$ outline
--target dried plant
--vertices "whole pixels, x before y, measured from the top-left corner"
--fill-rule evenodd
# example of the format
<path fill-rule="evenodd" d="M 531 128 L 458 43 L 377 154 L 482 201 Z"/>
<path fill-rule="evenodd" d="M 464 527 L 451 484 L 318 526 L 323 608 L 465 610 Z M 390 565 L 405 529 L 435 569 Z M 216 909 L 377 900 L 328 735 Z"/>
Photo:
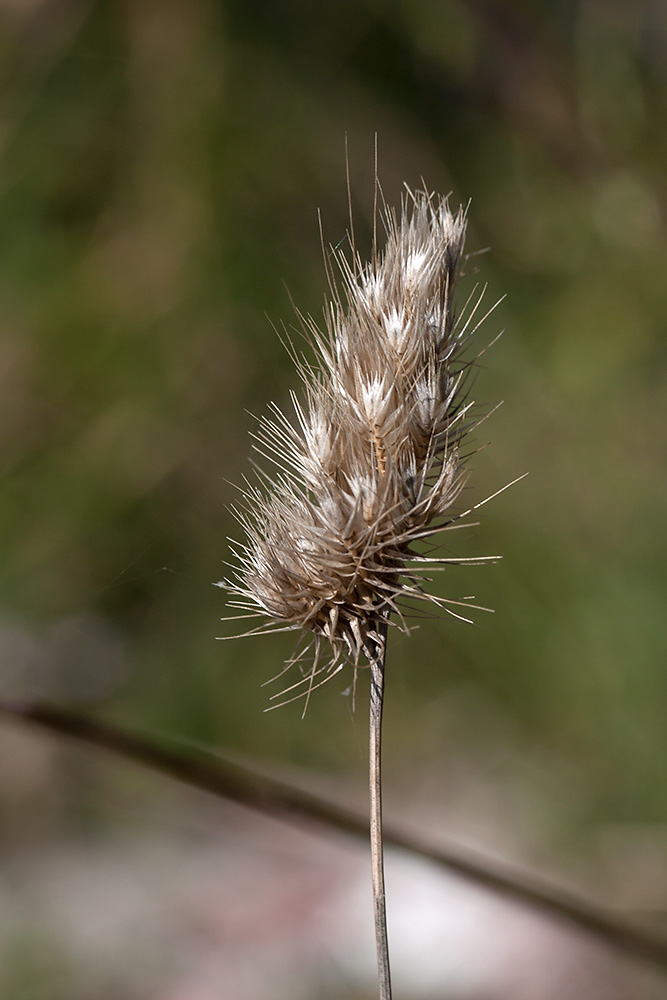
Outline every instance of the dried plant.
<path fill-rule="evenodd" d="M 307 705 L 312 690 L 351 663 L 356 671 L 365 657 L 371 669 L 370 771 L 372 848 L 381 998 L 391 996 L 385 921 L 381 818 L 380 749 L 387 625 L 408 631 L 407 617 L 424 602 L 467 620 L 463 610 L 474 606 L 469 598 L 457 600 L 436 596 L 425 589 L 433 571 L 452 563 L 485 561 L 442 555 L 433 540 L 459 524 L 468 511 L 455 509 L 465 480 L 465 436 L 478 421 L 467 391 L 471 362 L 463 357 L 463 349 L 481 321 L 476 319 L 482 296 L 471 297 L 457 317 L 454 294 L 463 259 L 466 224 L 465 210 L 451 211 L 447 200 L 423 191 L 406 191 L 399 216 L 384 207 L 386 242 L 381 253 L 374 237 L 371 263 L 365 264 L 356 250 L 351 226 L 352 258 L 336 247 L 325 255 L 331 293 L 323 327 L 299 313 L 302 328 L 316 355 L 315 364 L 289 346 L 306 390 L 302 401 L 293 393 L 294 421 L 275 405 L 258 428 L 256 449 L 278 469 L 272 476 L 261 472 L 258 485 L 247 484 L 242 507 L 235 512 L 248 538 L 235 548 L 238 564 L 235 578 L 220 584 L 234 595 L 233 605 L 249 616 L 260 616 L 265 621 L 245 635 L 290 630 L 301 632 L 302 640 L 284 670 L 298 663 L 302 675 L 279 696 L 281 704 L 303 696 Z M 334 280 L 330 259 L 338 264 L 339 278 Z"/>
<path fill-rule="evenodd" d="M 274 477 L 262 475 L 265 485 L 247 485 L 244 508 L 234 511 L 247 532 L 247 542 L 236 549 L 240 564 L 236 579 L 220 584 L 237 596 L 232 605 L 268 620 L 248 634 L 295 630 L 310 638 L 288 665 L 312 658 L 292 697 L 309 696 L 314 686 L 330 678 L 349 661 L 356 667 L 369 645 L 378 641 L 378 623 L 393 614 L 392 624 L 407 632 L 405 611 L 417 600 L 441 607 L 457 617 L 464 617 L 455 607 L 475 605 L 433 595 L 423 587 L 434 568 L 472 560 L 417 551 L 417 543 L 457 526 L 468 511 L 453 510 L 464 481 L 462 440 L 475 422 L 466 390 L 470 362 L 460 358 L 471 332 L 481 296 L 457 323 L 454 307 L 454 291 L 463 255 L 466 213 L 451 213 L 446 200 L 421 192 L 408 192 L 399 219 L 386 212 L 387 243 L 383 255 L 374 250 L 372 263 L 365 266 L 355 252 L 351 264 L 340 250 L 333 251 L 342 274 L 342 292 L 333 285 L 324 332 L 311 318 L 299 317 L 318 355 L 318 365 L 294 357 L 305 386 L 305 403 L 292 394 L 294 423 L 274 404 L 271 417 L 260 421 L 256 448 L 280 470 Z M 331 658 L 321 663 L 322 642 L 332 649 Z"/>

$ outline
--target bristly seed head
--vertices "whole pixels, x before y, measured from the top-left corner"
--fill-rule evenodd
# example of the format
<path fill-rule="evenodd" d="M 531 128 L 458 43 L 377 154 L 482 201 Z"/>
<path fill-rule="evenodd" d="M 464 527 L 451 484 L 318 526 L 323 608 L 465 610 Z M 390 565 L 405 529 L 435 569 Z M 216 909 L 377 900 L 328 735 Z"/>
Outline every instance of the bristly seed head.
<path fill-rule="evenodd" d="M 296 418 L 292 423 L 277 406 L 259 425 L 257 449 L 278 467 L 274 478 L 261 474 L 268 489 L 248 485 L 237 517 L 246 531 L 247 543 L 237 547 L 236 577 L 220 584 L 235 596 L 234 607 L 268 620 L 248 634 L 297 629 L 305 636 L 305 645 L 287 664 L 301 662 L 312 651 L 309 669 L 290 690 L 305 695 L 350 662 L 356 667 L 377 638 L 378 621 L 395 616 L 394 624 L 405 631 L 405 598 L 429 602 L 457 615 L 452 606 L 463 603 L 433 596 L 424 589 L 429 570 L 460 560 L 420 554 L 414 544 L 449 528 L 463 515 L 452 510 L 463 484 L 461 440 L 473 425 L 465 384 L 470 363 L 461 360 L 461 350 L 478 325 L 473 320 L 481 295 L 463 319 L 455 314 L 454 292 L 463 256 L 466 222 L 464 210 L 451 213 L 447 200 L 424 192 L 406 193 L 399 219 L 392 211 L 385 212 L 386 246 L 381 255 L 374 247 L 373 262 L 365 265 L 354 249 L 351 262 L 340 250 L 332 251 L 341 273 L 340 291 L 332 285 L 332 300 L 326 311 L 324 331 L 311 318 L 299 317 L 318 358 L 316 366 L 297 358 L 298 371 L 305 385 L 305 404 L 292 397 Z M 331 648 L 332 656 L 320 665 L 322 641 Z"/>

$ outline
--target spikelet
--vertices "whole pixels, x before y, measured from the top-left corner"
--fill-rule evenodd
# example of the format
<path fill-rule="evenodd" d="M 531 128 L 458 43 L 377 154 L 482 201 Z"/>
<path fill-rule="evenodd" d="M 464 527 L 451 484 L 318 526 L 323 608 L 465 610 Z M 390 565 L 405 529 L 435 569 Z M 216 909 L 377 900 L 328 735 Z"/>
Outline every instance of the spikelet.
<path fill-rule="evenodd" d="M 266 620 L 249 634 L 287 630 L 300 630 L 305 640 L 288 664 L 308 662 L 302 678 L 288 690 L 305 695 L 349 662 L 357 667 L 377 636 L 378 621 L 388 620 L 407 632 L 405 613 L 418 598 L 458 616 L 457 603 L 427 593 L 428 572 L 446 563 L 470 561 L 417 552 L 416 544 L 453 526 L 462 515 L 453 510 L 464 481 L 460 444 L 474 422 L 465 387 L 470 364 L 461 359 L 462 348 L 479 324 L 474 319 L 481 297 L 457 320 L 453 298 L 463 256 L 466 226 L 464 209 L 452 214 L 446 198 L 407 190 L 398 219 L 393 211 L 385 212 L 386 246 L 365 265 L 354 249 L 350 262 L 341 250 L 332 251 L 340 271 L 338 286 L 330 280 L 332 299 L 325 310 L 325 329 L 307 317 L 299 317 L 317 356 L 316 364 L 294 357 L 306 394 L 302 402 L 292 393 L 294 417 L 291 421 L 276 405 L 259 426 L 256 449 L 278 469 L 272 477 L 261 473 L 259 486 L 247 485 L 242 508 L 234 512 L 247 533 L 246 543 L 235 546 L 236 576 L 219 584 L 234 595 L 233 606 Z M 331 657 L 321 662 L 321 647 L 330 647 Z"/>

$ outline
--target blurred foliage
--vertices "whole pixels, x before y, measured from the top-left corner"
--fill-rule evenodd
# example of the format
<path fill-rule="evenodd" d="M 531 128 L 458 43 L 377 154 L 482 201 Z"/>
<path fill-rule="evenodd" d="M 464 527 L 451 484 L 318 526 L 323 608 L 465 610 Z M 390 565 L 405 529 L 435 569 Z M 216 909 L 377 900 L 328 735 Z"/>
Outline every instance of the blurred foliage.
<path fill-rule="evenodd" d="M 227 510 L 248 467 L 253 416 L 296 384 L 292 366 L 272 326 L 295 323 L 286 285 L 300 309 L 319 316 L 325 288 L 316 210 L 321 209 L 325 239 L 336 244 L 346 233 L 345 138 L 347 133 L 357 242 L 368 247 L 372 225 L 374 132 L 379 136 L 379 174 L 388 203 L 398 201 L 403 182 L 452 193 L 453 202 L 471 202 L 469 249 L 493 251 L 470 260 L 468 286 L 487 283 L 486 304 L 508 294 L 477 335 L 480 348 L 505 327 L 505 336 L 483 357 L 475 385 L 476 399 L 505 405 L 480 428 L 468 495 L 475 503 L 527 470 L 529 477 L 480 510 L 480 527 L 454 538 L 459 555 L 501 553 L 504 561 L 491 569 L 453 568 L 441 582 L 449 596 L 474 594 L 496 614 L 479 616 L 475 627 L 438 620 L 391 644 L 387 716 L 387 805 L 418 776 L 463 809 L 474 785 L 486 795 L 486 813 L 570 854 L 595 854 L 606 826 L 665 823 L 667 588 L 667 236 L 667 7 L 659 0 L 450 0 L 344 0 L 316 5 L 297 0 L 171 0 L 156 5 L 145 0 L 4 0 L 0 5 L 1 151 L 0 200 L 0 395 L 3 484 L 0 500 L 3 690 L 79 704 L 135 726 L 332 771 L 364 773 L 365 714 L 352 715 L 347 679 L 338 678 L 314 699 L 303 722 L 295 706 L 264 716 L 269 690 L 260 688 L 291 651 L 291 637 L 216 643 L 215 634 L 231 635 L 217 581 L 235 526 Z M 62 822 L 76 794 L 67 791 L 52 823 Z"/>

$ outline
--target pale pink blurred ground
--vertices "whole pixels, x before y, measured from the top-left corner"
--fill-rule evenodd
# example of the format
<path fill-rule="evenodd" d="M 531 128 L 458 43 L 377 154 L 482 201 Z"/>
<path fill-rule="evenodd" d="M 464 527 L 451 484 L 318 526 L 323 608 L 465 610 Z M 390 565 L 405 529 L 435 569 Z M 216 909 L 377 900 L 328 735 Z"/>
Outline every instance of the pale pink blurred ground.
<path fill-rule="evenodd" d="M 76 973 L 78 996 L 119 996 L 142 1000 L 294 1000 L 373 997 L 375 989 L 375 964 L 368 860 L 363 846 L 339 836 L 322 836 L 186 792 L 179 809 L 148 809 L 144 817 L 130 816 L 124 833 L 10 844 L 0 864 L 0 957 L 18 927 L 36 929 L 59 947 Z M 408 1000 L 446 997 L 452 1000 L 633 1000 L 665 997 L 665 981 L 642 965 L 617 959 L 606 949 L 562 927 L 418 861 L 390 851 L 387 861 L 390 934 L 396 996 Z M 26 747 L 32 737 L 16 732 L 12 738 Z"/>
<path fill-rule="evenodd" d="M 358 1000 L 375 995 L 375 960 L 368 852 L 364 845 L 338 834 L 291 826 L 198 793 L 98 752 L 0 719 L 0 983 L 15 950 L 26 940 L 37 963 L 42 948 L 61 957 L 74 1000 L 257 1000 Z M 623 959 L 578 933 L 405 855 L 389 851 L 387 859 L 389 930 L 396 997 L 402 1000 L 563 1000 L 665 1000 L 667 979 L 639 963 Z M 435 841 L 450 838 L 544 869 L 542 842 L 569 800 L 552 784 L 540 798 L 518 779 L 519 763 L 500 772 L 492 761 L 467 755 L 452 760 L 446 776 L 434 771 L 386 788 L 387 811 Z M 82 690 L 73 648 L 92 651 L 107 667 L 101 681 L 112 686 L 123 671 L 122 646 L 91 618 L 74 618 L 38 641 L 13 622 L 0 628 L 0 646 L 15 672 L 3 678 L 3 693 L 19 697 Z M 663 829 L 637 826 L 600 832 L 596 866 L 590 856 L 570 881 L 622 911 L 662 911 L 667 894 L 667 838 Z M 323 795 L 364 804 L 362 759 L 354 791 L 317 775 L 296 777 Z M 85 802 L 93 815 L 73 821 Z"/>

